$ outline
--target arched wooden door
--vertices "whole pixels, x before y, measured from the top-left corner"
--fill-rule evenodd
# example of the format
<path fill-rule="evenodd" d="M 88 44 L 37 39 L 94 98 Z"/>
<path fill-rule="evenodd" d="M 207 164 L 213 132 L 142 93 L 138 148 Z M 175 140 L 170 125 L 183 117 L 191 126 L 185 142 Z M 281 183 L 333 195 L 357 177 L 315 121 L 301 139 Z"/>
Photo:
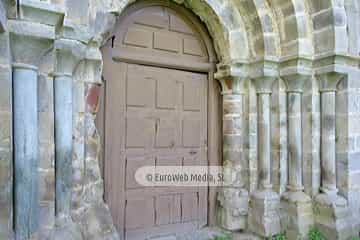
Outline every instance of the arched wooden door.
<path fill-rule="evenodd" d="M 104 143 L 105 200 L 109 205 L 114 221 L 121 238 L 128 240 L 139 239 L 147 239 L 158 236 L 170 236 L 195 230 L 207 224 L 208 214 L 208 188 L 143 187 L 135 181 L 134 174 L 140 166 L 195 165 L 208 165 L 208 104 L 209 72 L 213 68 L 206 45 L 192 20 L 174 10 L 171 5 L 145 2 L 131 6 L 120 19 L 113 36 L 103 49 L 105 90 L 103 127 Z"/>

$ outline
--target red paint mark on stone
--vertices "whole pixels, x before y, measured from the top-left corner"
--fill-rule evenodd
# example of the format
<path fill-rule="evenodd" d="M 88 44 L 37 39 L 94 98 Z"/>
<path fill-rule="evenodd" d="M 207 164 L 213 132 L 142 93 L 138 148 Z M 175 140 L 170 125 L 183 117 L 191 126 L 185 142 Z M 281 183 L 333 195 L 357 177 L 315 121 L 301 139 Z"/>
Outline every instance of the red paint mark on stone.
<path fill-rule="evenodd" d="M 95 84 L 89 84 L 87 89 L 86 98 L 86 111 L 89 112 L 93 113 L 97 113 L 99 105 L 100 91 L 100 86 Z"/>

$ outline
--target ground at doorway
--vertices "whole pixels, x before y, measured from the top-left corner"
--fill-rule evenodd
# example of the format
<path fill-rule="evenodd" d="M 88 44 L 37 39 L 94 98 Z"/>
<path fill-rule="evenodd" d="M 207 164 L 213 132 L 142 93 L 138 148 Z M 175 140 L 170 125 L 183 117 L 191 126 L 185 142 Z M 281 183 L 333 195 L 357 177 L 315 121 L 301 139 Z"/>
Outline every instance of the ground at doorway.
<path fill-rule="evenodd" d="M 231 233 L 222 229 L 213 227 L 208 227 L 197 231 L 178 236 L 170 236 L 155 238 L 149 239 L 152 240 L 229 240 L 260 240 L 262 239 L 249 233 Z M 228 236 L 230 237 L 225 237 Z"/>

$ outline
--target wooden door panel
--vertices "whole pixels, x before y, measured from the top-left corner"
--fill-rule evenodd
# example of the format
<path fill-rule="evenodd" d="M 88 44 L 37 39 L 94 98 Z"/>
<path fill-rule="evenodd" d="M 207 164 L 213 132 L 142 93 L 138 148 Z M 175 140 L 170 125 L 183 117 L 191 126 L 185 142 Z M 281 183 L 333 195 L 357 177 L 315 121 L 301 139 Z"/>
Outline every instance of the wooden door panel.
<path fill-rule="evenodd" d="M 157 90 L 156 94 L 157 100 L 156 104 L 157 108 L 164 109 L 175 109 L 176 93 L 176 82 L 171 79 L 171 76 L 166 75 L 162 77 L 158 76 L 157 83 Z"/>
<path fill-rule="evenodd" d="M 205 45 L 198 32 L 194 31 L 192 22 L 180 16 L 173 10 L 164 6 L 152 5 L 144 8 L 131 10 L 117 27 L 114 38 L 106 47 L 104 74 L 106 80 L 105 119 L 105 173 L 106 199 L 113 215 L 115 224 L 122 240 L 148 239 L 152 237 L 192 231 L 207 222 L 207 188 L 189 187 L 157 186 L 147 187 L 139 185 L 135 180 L 135 173 L 141 166 L 180 166 L 207 165 L 207 74 L 203 74 L 153 66 L 162 66 L 166 67 L 207 71 L 212 67 Z"/>
<path fill-rule="evenodd" d="M 108 83 L 107 101 L 112 101 L 110 118 L 106 120 L 107 128 L 110 134 L 106 139 L 107 149 L 112 149 L 111 166 L 117 166 L 121 168 L 116 172 L 111 168 L 113 177 L 108 177 L 106 181 L 112 181 L 111 186 L 123 194 L 115 194 L 110 205 L 112 211 L 118 211 L 114 218 L 117 222 L 116 227 L 124 229 L 123 234 L 127 240 L 142 239 L 149 236 L 173 233 L 181 229 L 191 229 L 202 225 L 206 220 L 207 206 L 206 189 L 190 187 L 145 187 L 138 184 L 135 179 L 136 170 L 143 166 L 188 166 L 206 164 L 207 115 L 206 108 L 206 75 L 176 70 L 121 63 L 125 75 Z M 123 96 L 118 96 L 118 92 L 122 92 Z M 120 185 L 113 181 L 119 181 Z"/>
<path fill-rule="evenodd" d="M 138 24 L 149 26 L 156 28 L 162 29 L 168 27 L 168 16 L 166 12 L 165 13 L 164 8 L 163 8 L 157 6 L 153 7 L 150 7 L 145 10 L 142 14 L 135 16 L 134 22 Z"/>
<path fill-rule="evenodd" d="M 172 222 L 172 218 L 173 200 L 173 196 L 171 195 L 168 195 L 164 196 L 160 196 L 156 197 L 156 210 L 155 208 L 156 216 L 156 225 L 164 225 L 171 224 Z"/>
<path fill-rule="evenodd" d="M 144 235 L 141 229 L 149 234 L 153 232 L 168 232 L 175 226 L 200 226 L 200 221 L 208 210 L 199 207 L 206 208 L 207 204 L 200 205 L 200 196 L 202 196 L 202 201 L 206 201 L 206 189 L 190 187 L 144 187 L 137 184 L 134 178 L 134 174 L 139 167 L 146 166 L 186 166 L 206 164 L 206 148 L 205 144 L 207 135 L 206 115 L 206 76 L 195 73 L 160 68 L 128 64 L 127 75 L 125 79 L 127 106 L 122 116 L 126 121 L 125 133 L 126 137 L 125 151 L 118 154 L 124 154 L 126 159 L 126 182 L 125 195 L 126 207 L 125 211 L 126 233 L 127 239 L 136 239 Z M 137 223 L 134 219 L 141 219 Z"/>
<path fill-rule="evenodd" d="M 183 166 L 195 166 L 200 165 L 200 164 L 199 160 L 197 156 L 188 156 L 190 157 L 185 157 L 183 161 Z M 198 152 L 194 151 L 195 154 L 198 154 L 196 153 Z"/>
<path fill-rule="evenodd" d="M 146 8 L 146 11 L 140 11 L 135 13 L 126 20 L 124 24 L 120 26 L 117 30 L 113 44 L 118 56 L 127 58 L 136 55 L 147 61 L 158 61 L 160 56 L 164 61 L 169 60 L 177 60 L 173 62 L 181 65 L 186 62 L 193 66 L 203 63 L 208 63 L 209 60 L 208 53 L 204 45 L 204 41 L 200 38 L 198 33 L 193 30 L 192 23 L 188 24 L 183 18 L 179 16 L 173 11 L 163 7 L 158 6 Z"/>
<path fill-rule="evenodd" d="M 184 84 L 184 110 L 191 111 L 200 111 L 201 109 L 201 99 L 203 95 L 201 91 L 202 89 L 201 82 L 202 84 L 201 79 L 196 79 L 196 77 L 193 78 L 194 82 L 186 81 Z"/>
<path fill-rule="evenodd" d="M 204 53 L 203 52 L 201 49 L 201 44 L 198 39 L 197 39 L 193 37 L 187 37 L 189 38 L 184 38 L 183 49 L 183 53 L 188 55 L 192 55 L 202 57 Z"/>
<path fill-rule="evenodd" d="M 126 203 L 125 214 L 126 230 L 130 230 L 142 228 L 146 228 L 154 226 L 155 220 L 154 198 L 147 198 L 143 199 L 135 199 L 127 200 Z"/>
<path fill-rule="evenodd" d="M 186 147 L 200 147 L 201 143 L 200 144 L 201 136 L 201 120 L 185 119 L 183 121 L 183 133 L 182 131 L 183 137 L 183 146 Z"/>
<path fill-rule="evenodd" d="M 178 157 L 166 157 L 158 156 L 156 162 L 156 166 L 182 166 L 182 158 Z"/>
<path fill-rule="evenodd" d="M 126 189 L 142 188 L 144 187 L 140 185 L 136 182 L 135 175 L 136 171 L 141 167 L 148 166 L 155 166 L 155 160 L 153 159 L 149 159 L 145 157 L 128 157 L 126 160 L 126 173 L 125 171 L 126 177 Z"/>
<path fill-rule="evenodd" d="M 152 32 L 144 29 L 140 29 L 132 28 L 134 29 L 130 29 L 124 40 L 124 43 L 131 46 L 142 47 L 146 48 L 150 48 L 152 45 L 152 40 L 153 36 Z"/>
<path fill-rule="evenodd" d="M 182 19 L 177 16 L 173 14 L 170 14 L 170 30 L 177 32 L 188 34 L 192 34 L 193 32 L 193 30 L 186 24 L 182 20 Z"/>
<path fill-rule="evenodd" d="M 189 222 L 196 221 L 198 218 L 198 210 L 199 212 L 198 205 L 199 200 L 198 197 L 198 193 L 187 193 L 182 195 L 182 209 L 182 222 Z"/>
<path fill-rule="evenodd" d="M 154 35 L 154 49 L 166 51 L 171 52 L 178 53 L 180 49 L 182 43 L 180 38 L 178 38 L 178 34 L 169 32 L 155 32 Z"/>
<path fill-rule="evenodd" d="M 127 106 L 144 107 L 149 107 L 153 104 L 154 100 L 155 93 L 154 86 L 154 81 L 152 77 L 153 74 L 145 69 L 141 66 L 131 64 L 133 65 L 128 65 L 128 72 L 126 84 L 127 88 L 126 94 L 127 98 Z"/>
<path fill-rule="evenodd" d="M 112 61 L 110 71 L 105 67 L 109 80 L 106 85 L 106 114 L 105 118 L 106 132 L 105 142 L 106 178 L 107 199 L 121 238 L 125 240 L 143 240 L 152 237 L 192 231 L 207 222 L 207 188 L 160 186 L 146 187 L 138 184 L 135 179 L 135 173 L 141 166 L 189 166 L 207 164 L 207 75 L 178 70 Z M 112 45 L 112 55 L 130 53 L 148 60 L 160 58 L 175 61 L 192 63 L 201 64 L 208 61 L 208 54 L 198 36 L 188 24 L 174 12 L 164 7 L 154 6 L 131 16 L 124 26 L 119 27 Z"/>
<path fill-rule="evenodd" d="M 181 221 L 181 194 L 174 194 L 173 197 L 172 214 L 171 219 L 173 224 L 180 223 Z"/>
<path fill-rule="evenodd" d="M 128 118 L 126 120 L 126 147 L 129 148 L 144 148 L 150 145 L 151 143 L 152 134 L 154 130 L 155 126 L 153 120 L 146 119 Z"/>
<path fill-rule="evenodd" d="M 173 119 L 157 119 L 156 126 L 156 147 L 161 148 L 172 148 L 175 146 L 176 142 L 176 121 Z"/>

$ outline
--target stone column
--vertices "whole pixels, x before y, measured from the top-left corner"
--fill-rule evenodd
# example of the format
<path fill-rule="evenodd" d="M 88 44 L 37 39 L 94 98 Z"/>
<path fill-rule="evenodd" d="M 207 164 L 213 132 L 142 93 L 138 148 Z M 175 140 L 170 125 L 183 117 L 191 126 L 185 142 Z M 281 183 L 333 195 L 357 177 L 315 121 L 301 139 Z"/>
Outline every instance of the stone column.
<path fill-rule="evenodd" d="M 251 231 L 263 237 L 270 237 L 281 232 L 280 215 L 280 198 L 278 194 L 272 190 L 271 177 L 271 137 L 270 114 L 270 101 L 272 84 L 276 78 L 274 77 L 261 77 L 254 80 L 257 92 L 258 124 L 258 177 L 259 181 L 258 190 L 250 197 L 249 222 L 249 227 Z"/>
<path fill-rule="evenodd" d="M 39 185 L 38 181 L 39 175 L 38 169 L 39 159 L 38 126 L 38 105 L 37 100 L 38 66 L 42 56 L 44 56 L 52 44 L 55 34 L 54 28 L 45 25 L 22 21 L 9 20 L 8 23 L 13 61 L 13 103 L 14 125 L 14 173 L 15 177 L 14 188 L 14 214 L 15 236 L 17 240 L 27 239 L 33 236 L 38 227 L 39 215 Z"/>
<path fill-rule="evenodd" d="M 332 240 L 339 239 L 349 239 L 353 234 L 351 215 L 350 211 L 348 207 L 347 200 L 338 194 L 336 179 L 336 94 L 338 82 L 346 76 L 335 72 L 329 72 L 316 75 L 320 83 L 321 107 L 321 189 L 321 193 L 316 196 L 315 215 L 315 223 L 317 226 L 323 233 L 326 239 Z"/>
<path fill-rule="evenodd" d="M 23 239 L 27 238 L 36 231 L 38 223 L 38 197 L 39 193 L 38 182 L 38 161 L 39 157 L 38 146 L 38 126 L 37 103 L 37 86 L 38 68 L 32 65 L 19 63 L 13 63 L 13 99 L 14 129 L 14 162 L 15 182 L 14 186 L 15 192 L 14 196 L 15 206 L 15 223 L 16 239 Z"/>
<path fill-rule="evenodd" d="M 267 190 L 272 188 L 271 179 L 271 139 L 270 116 L 270 101 L 271 91 L 257 91 L 257 104 L 258 112 L 257 110 L 258 118 L 258 166 L 259 188 L 261 190 Z"/>
<path fill-rule="evenodd" d="M 56 56 L 56 72 L 54 75 L 54 102 L 55 124 L 55 154 L 56 176 L 56 215 L 58 220 L 70 217 L 72 173 L 72 150 L 73 142 L 72 143 L 73 130 L 73 72 L 79 61 L 84 55 L 85 47 L 77 41 L 73 40 L 60 39 L 55 42 Z"/>
<path fill-rule="evenodd" d="M 56 205 L 56 215 L 68 216 L 70 212 L 71 191 L 72 163 L 72 90 L 72 75 L 57 72 L 54 77 L 54 102 L 55 124 L 55 155 L 56 177 L 56 185 L 55 189 L 56 195 L 55 201 Z"/>
<path fill-rule="evenodd" d="M 305 239 L 311 226 L 313 225 L 313 219 L 311 198 L 302 191 L 304 191 L 302 175 L 303 162 L 302 125 L 302 95 L 305 82 L 311 79 L 311 75 L 306 75 L 294 74 L 281 77 L 286 82 L 287 88 L 288 126 L 288 181 L 287 192 L 285 192 L 282 198 L 283 206 L 287 215 L 286 222 L 284 223 L 286 226 L 286 234 L 289 239 Z"/>
<path fill-rule="evenodd" d="M 248 192 L 246 188 L 248 181 L 247 173 L 248 169 L 243 151 L 244 134 L 243 130 L 244 114 L 243 105 L 244 83 L 247 78 L 230 76 L 220 76 L 218 78 L 222 86 L 223 106 L 223 159 L 224 181 L 224 185 L 219 194 L 220 207 L 219 216 L 220 225 L 224 228 L 231 231 L 244 230 L 247 226 L 248 204 Z"/>

